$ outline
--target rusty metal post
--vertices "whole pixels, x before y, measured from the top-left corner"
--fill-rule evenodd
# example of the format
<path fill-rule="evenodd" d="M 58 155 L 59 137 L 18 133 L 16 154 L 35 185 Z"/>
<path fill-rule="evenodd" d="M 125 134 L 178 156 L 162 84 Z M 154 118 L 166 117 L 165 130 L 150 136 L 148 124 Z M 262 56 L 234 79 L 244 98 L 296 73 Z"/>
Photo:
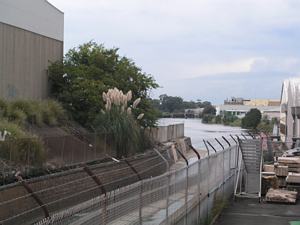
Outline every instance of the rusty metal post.
<path fill-rule="evenodd" d="M 237 145 L 237 142 L 235 138 L 230 134 L 230 136 Z"/>
<path fill-rule="evenodd" d="M 201 207 L 200 209 L 201 205 L 200 203 L 201 201 L 201 189 L 200 185 L 201 181 L 201 173 L 200 166 L 201 160 L 200 162 L 201 157 L 197 150 L 191 145 L 189 145 L 189 146 L 194 152 L 197 156 L 198 160 L 197 162 L 198 170 L 198 176 L 197 189 L 198 197 L 199 201 L 198 206 L 199 207 L 197 215 L 197 222 L 200 223 L 201 217 L 200 212 L 201 214 Z"/>
<path fill-rule="evenodd" d="M 142 219 L 142 208 L 143 206 L 142 201 L 143 185 L 143 181 L 140 175 L 136 169 L 134 167 L 127 159 L 123 158 L 123 159 L 125 162 L 137 176 L 140 182 L 140 186 L 139 199 L 140 199 L 139 204 L 139 224 L 142 224 L 143 220 Z"/>
<path fill-rule="evenodd" d="M 104 201 L 102 217 L 102 223 L 100 224 L 106 225 L 107 221 L 106 222 L 107 216 L 107 193 L 105 188 L 98 176 L 95 175 L 90 169 L 90 168 L 85 165 L 84 164 L 83 169 L 94 181 L 100 188 L 101 190 L 101 194 L 104 194 Z"/>
<path fill-rule="evenodd" d="M 229 145 L 230 148 L 231 146 L 231 145 L 229 141 L 223 136 L 222 135 L 223 140 Z"/>
<path fill-rule="evenodd" d="M 208 141 L 206 141 L 207 143 L 215 152 L 216 154 L 217 151 L 212 144 Z"/>
<path fill-rule="evenodd" d="M 208 155 L 209 156 L 210 156 L 209 149 L 205 140 L 203 139 L 204 144 L 206 148 Z"/>
<path fill-rule="evenodd" d="M 246 136 L 242 133 L 240 134 L 245 138 L 243 139 L 248 140 Z"/>
<path fill-rule="evenodd" d="M 201 158 L 201 157 L 197 150 L 191 145 L 188 146 L 192 149 L 192 150 L 197 156 L 198 160 L 202 159 Z"/>
<path fill-rule="evenodd" d="M 188 171 L 189 167 L 189 164 L 187 159 L 183 153 L 176 147 L 178 146 L 175 146 L 176 151 L 180 154 L 181 157 L 185 160 L 186 164 L 186 180 L 185 197 L 185 211 L 186 209 L 184 220 L 184 224 L 187 225 L 187 221 L 188 205 L 188 196 L 189 180 L 189 172 L 188 174 L 189 170 Z"/>
<path fill-rule="evenodd" d="M 215 139 L 220 146 L 221 146 L 224 151 L 225 149 L 221 142 L 216 138 Z"/>
<path fill-rule="evenodd" d="M 138 172 L 131 164 L 127 159 L 123 158 L 124 162 L 129 166 L 127 167 L 130 167 L 132 171 L 136 174 L 137 178 L 141 181 L 142 179 L 139 173 Z"/>
<path fill-rule="evenodd" d="M 38 196 L 31 188 L 22 177 L 21 175 L 17 173 L 16 175 L 15 175 L 17 179 L 22 185 L 26 190 L 33 198 L 36 201 L 43 211 L 45 216 L 45 218 L 49 218 L 50 216 L 49 212 L 46 206 Z"/>
<path fill-rule="evenodd" d="M 170 173 L 170 166 L 168 160 L 156 149 L 153 150 L 165 161 L 165 164 L 166 162 L 168 176 L 167 177 L 167 185 L 166 202 L 166 225 L 169 225 L 169 194 L 170 178 L 171 174 Z"/>

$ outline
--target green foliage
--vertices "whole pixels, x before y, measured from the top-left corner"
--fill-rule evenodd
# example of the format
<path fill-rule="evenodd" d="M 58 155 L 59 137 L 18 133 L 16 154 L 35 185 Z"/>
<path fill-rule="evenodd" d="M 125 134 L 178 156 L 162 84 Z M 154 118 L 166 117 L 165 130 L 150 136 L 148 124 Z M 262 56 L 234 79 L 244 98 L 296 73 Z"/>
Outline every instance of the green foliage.
<path fill-rule="evenodd" d="M 211 115 L 215 115 L 216 114 L 216 110 L 214 106 L 210 105 L 206 105 L 203 110 L 203 115 L 210 114 Z"/>
<path fill-rule="evenodd" d="M 144 113 L 139 114 L 139 109 L 142 105 L 141 104 L 141 99 L 139 98 L 134 101 L 133 100 L 133 104 L 128 106 L 128 103 L 132 101 L 132 92 L 130 91 L 126 94 L 116 88 L 112 89 L 109 89 L 107 93 L 104 92 L 102 96 L 105 103 L 105 111 L 103 111 L 97 116 L 93 126 L 97 128 L 97 133 L 101 133 L 104 132 L 108 135 L 110 143 L 116 151 L 118 158 L 126 157 L 134 154 L 140 151 L 143 151 L 146 146 L 148 142 L 144 134 L 143 130 L 138 122 L 143 120 Z"/>
<path fill-rule="evenodd" d="M 215 116 L 210 114 L 207 114 L 203 115 L 202 119 L 202 123 L 214 123 L 214 120 Z"/>
<path fill-rule="evenodd" d="M 202 102 L 199 100 L 195 101 L 197 102 L 191 101 L 184 101 L 181 97 L 175 96 L 169 96 L 165 94 L 159 96 L 159 99 L 151 99 L 151 104 L 152 102 L 153 107 L 165 115 L 172 115 L 167 113 L 184 113 L 184 110 L 187 109 L 204 108 L 205 111 L 206 109 L 206 114 L 215 114 L 215 109 L 211 104 L 210 102 L 206 101 Z"/>
<path fill-rule="evenodd" d="M 6 136 L 5 140 L 0 142 L 0 157 L 9 160 L 13 161 L 17 163 L 35 165 L 40 165 L 44 162 L 45 158 L 45 153 L 42 141 L 37 137 L 23 130 L 20 126 L 16 124 L 3 119 L 0 119 L 0 130 L 2 134 L 5 131 L 9 132 L 9 135 Z"/>
<path fill-rule="evenodd" d="M 251 129 L 256 129 L 261 120 L 262 116 L 260 111 L 258 109 L 254 108 L 255 109 L 252 109 L 248 112 L 247 112 L 245 116 L 242 120 L 242 124 L 241 122 L 242 128 Z"/>
<path fill-rule="evenodd" d="M 26 123 L 34 125 L 41 126 L 45 124 L 51 126 L 57 125 L 62 122 L 66 119 L 66 115 L 64 110 L 62 106 L 57 102 L 53 100 L 37 101 L 20 100 L 10 101 L 5 101 L 0 99 L 0 119 L 3 118 L 7 120 L 18 124 L 22 126 L 26 124 Z"/>
<path fill-rule="evenodd" d="M 174 96 L 176 97 L 164 95 L 161 95 L 160 98 L 161 103 L 161 107 L 162 111 L 173 113 L 175 111 L 179 111 L 183 109 L 183 99 L 180 97 Z"/>
<path fill-rule="evenodd" d="M 202 120 L 203 123 L 218 124 L 223 124 L 229 126 L 233 126 L 240 127 L 241 125 L 241 119 L 240 119 L 237 117 L 230 114 L 226 114 L 222 117 L 221 115 L 216 116 L 211 114 L 204 114 Z"/>
<path fill-rule="evenodd" d="M 66 55 L 63 63 L 55 62 L 49 68 L 51 87 L 51 92 L 53 96 L 63 103 L 64 108 L 69 112 L 73 119 L 84 125 L 90 125 L 104 107 L 103 102 L 99 100 L 99 93 L 105 92 L 110 88 L 116 87 L 124 92 L 132 91 L 134 98 L 143 98 L 140 109 L 145 115 L 142 125 L 155 126 L 156 118 L 153 108 L 148 99 L 148 94 L 151 89 L 159 87 L 153 77 L 145 73 L 131 60 L 125 57 L 119 56 L 117 48 L 107 49 L 102 45 L 99 45 L 93 42 L 89 42 L 71 50 Z"/>
<path fill-rule="evenodd" d="M 263 117 L 261 121 L 257 127 L 257 130 L 260 132 L 262 132 L 266 134 L 272 134 L 274 125 L 275 123 L 279 123 L 278 122 L 276 118 L 274 118 L 271 120 L 270 121 L 267 117 Z"/>
<path fill-rule="evenodd" d="M 118 158 L 126 157 L 135 153 L 139 152 L 141 149 L 141 132 L 140 128 L 133 118 L 133 116 L 125 113 L 120 113 L 118 109 L 114 105 L 109 113 L 100 113 L 97 117 L 95 122 L 95 126 L 97 127 L 99 133 L 104 132 L 108 134 L 108 139 L 110 143 L 116 151 Z"/>

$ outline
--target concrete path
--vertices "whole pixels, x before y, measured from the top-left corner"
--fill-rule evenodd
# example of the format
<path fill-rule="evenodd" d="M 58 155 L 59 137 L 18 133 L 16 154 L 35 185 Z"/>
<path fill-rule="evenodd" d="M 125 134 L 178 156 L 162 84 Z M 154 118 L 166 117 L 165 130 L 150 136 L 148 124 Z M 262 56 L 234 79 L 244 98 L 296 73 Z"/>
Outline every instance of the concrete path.
<path fill-rule="evenodd" d="M 230 203 L 226 209 L 224 209 L 220 216 L 217 220 L 214 225 L 292 225 L 291 221 L 300 221 L 300 202 L 296 205 L 279 204 L 259 203 L 258 204 L 258 200 L 248 199 L 242 199 L 235 202 Z"/>

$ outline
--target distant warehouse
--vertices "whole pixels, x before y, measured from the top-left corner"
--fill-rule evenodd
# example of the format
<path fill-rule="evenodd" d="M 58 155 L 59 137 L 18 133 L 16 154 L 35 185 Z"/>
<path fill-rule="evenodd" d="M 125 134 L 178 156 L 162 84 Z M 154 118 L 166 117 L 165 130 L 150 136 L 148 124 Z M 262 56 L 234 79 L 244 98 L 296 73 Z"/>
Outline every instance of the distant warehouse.
<path fill-rule="evenodd" d="M 0 0 L 0 98 L 11 99 L 17 98 L 38 99 L 42 99 L 47 97 L 49 93 L 47 70 L 50 61 L 62 60 L 63 56 L 64 20 L 64 14 L 59 10 L 45 0 Z"/>

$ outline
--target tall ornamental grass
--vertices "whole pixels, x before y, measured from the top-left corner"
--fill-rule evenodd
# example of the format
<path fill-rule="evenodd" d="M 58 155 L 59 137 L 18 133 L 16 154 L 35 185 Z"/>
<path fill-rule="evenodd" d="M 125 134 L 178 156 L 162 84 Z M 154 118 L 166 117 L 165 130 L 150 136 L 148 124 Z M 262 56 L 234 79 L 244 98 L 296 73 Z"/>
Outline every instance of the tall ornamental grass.
<path fill-rule="evenodd" d="M 105 103 L 105 108 L 97 117 L 95 123 L 98 131 L 107 133 L 111 145 L 116 151 L 118 158 L 125 157 L 134 154 L 143 150 L 143 134 L 139 125 L 137 121 L 143 119 L 144 114 L 140 114 L 136 117 L 134 116 L 134 112 L 137 108 L 141 100 L 140 98 L 135 100 L 132 105 L 128 105 L 132 100 L 132 92 L 130 91 L 125 94 L 120 90 L 115 88 L 113 89 L 109 89 L 106 93 L 104 92 L 102 96 Z"/>

